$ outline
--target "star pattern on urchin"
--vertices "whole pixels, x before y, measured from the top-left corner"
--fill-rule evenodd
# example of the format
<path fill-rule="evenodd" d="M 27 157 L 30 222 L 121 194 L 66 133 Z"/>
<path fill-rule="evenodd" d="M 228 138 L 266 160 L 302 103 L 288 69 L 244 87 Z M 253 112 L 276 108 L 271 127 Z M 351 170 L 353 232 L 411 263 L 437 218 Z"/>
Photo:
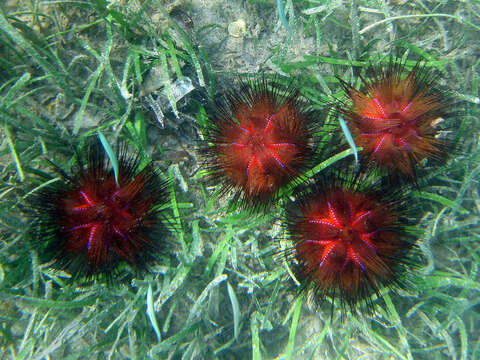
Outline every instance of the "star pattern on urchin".
<path fill-rule="evenodd" d="M 150 164 L 137 174 L 120 174 L 117 181 L 112 171 L 106 171 L 102 164 L 100 168 L 90 167 L 82 176 L 78 184 L 65 194 L 63 198 L 58 200 L 57 207 L 60 215 L 58 221 L 62 226 L 66 242 L 64 250 L 72 254 L 84 251 L 87 260 L 91 267 L 121 260 L 133 263 L 138 256 L 137 252 L 142 252 L 145 245 L 143 232 L 147 225 L 153 221 L 152 210 L 157 200 L 146 187 L 156 177 Z M 121 169 L 126 169 L 126 160 L 121 160 Z"/>
<path fill-rule="evenodd" d="M 241 125 L 238 126 L 240 132 L 247 136 L 247 139 L 243 138 L 229 144 L 243 153 L 248 152 L 247 156 L 248 162 L 246 168 L 246 175 L 248 179 L 254 166 L 258 167 L 263 174 L 265 171 L 262 158 L 269 157 L 274 160 L 280 168 L 287 169 L 287 165 L 282 160 L 280 155 L 278 154 L 277 149 L 282 148 L 297 148 L 296 144 L 284 142 L 279 143 L 271 138 L 276 114 L 272 113 L 265 119 L 266 123 L 263 129 L 254 129 L 254 126 L 248 127 Z"/>
<path fill-rule="evenodd" d="M 318 267 L 321 268 L 335 249 L 341 246 L 345 246 L 346 252 L 344 262 L 342 269 L 344 269 L 349 262 L 353 262 L 365 272 L 365 266 L 362 262 L 359 254 L 352 244 L 354 242 L 358 245 L 367 247 L 372 253 L 376 253 L 375 246 L 371 237 L 380 230 L 371 231 L 367 231 L 360 226 L 361 223 L 367 221 L 369 216 L 372 214 L 372 210 L 355 209 L 351 201 L 348 199 L 349 211 L 348 219 L 342 221 L 337 214 L 338 210 L 334 206 L 331 201 L 327 201 L 328 212 L 328 216 L 315 217 L 307 221 L 322 227 L 328 227 L 334 230 L 333 237 L 322 237 L 318 239 L 311 239 L 304 242 L 324 247 Z"/>
<path fill-rule="evenodd" d="M 403 147 L 404 151 L 412 152 L 412 150 L 408 138 L 413 137 L 419 137 L 416 127 L 417 118 L 409 119 L 408 118 L 407 110 L 413 105 L 411 100 L 400 106 L 399 102 L 395 101 L 393 105 L 393 109 L 389 112 L 377 97 L 371 97 L 374 108 L 378 111 L 370 113 L 363 113 L 360 115 L 362 119 L 367 119 L 376 122 L 377 131 L 365 132 L 359 134 L 360 136 L 375 139 L 375 144 L 372 151 L 375 155 L 381 149 L 386 140 L 390 140 L 397 148 Z"/>
<path fill-rule="evenodd" d="M 118 196 L 120 192 L 119 187 L 111 194 L 106 196 L 102 199 L 97 198 L 94 194 L 88 194 L 86 190 L 79 190 L 78 195 L 79 193 L 84 202 L 71 208 L 72 215 L 77 214 L 81 223 L 86 212 L 92 213 L 88 218 L 88 222 L 70 227 L 68 231 L 72 232 L 84 229 L 89 231 L 88 240 L 86 247 L 88 252 L 97 233 L 103 233 L 116 234 L 126 241 L 127 236 L 122 228 L 135 217 L 128 212 L 129 204 L 125 204 L 119 208 L 118 206 L 120 202 Z"/>

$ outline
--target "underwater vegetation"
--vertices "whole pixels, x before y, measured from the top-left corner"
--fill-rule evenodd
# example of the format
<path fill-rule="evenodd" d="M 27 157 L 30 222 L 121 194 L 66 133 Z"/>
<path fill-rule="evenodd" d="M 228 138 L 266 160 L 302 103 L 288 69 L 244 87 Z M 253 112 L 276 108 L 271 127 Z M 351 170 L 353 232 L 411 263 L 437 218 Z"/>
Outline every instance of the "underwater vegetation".
<path fill-rule="evenodd" d="M 6 0 L 0 6 L 0 359 L 286 359 L 471 359 L 480 358 L 479 197 L 478 184 L 480 174 L 478 68 L 480 5 L 472 1 L 341 1 L 293 0 L 40 1 Z"/>

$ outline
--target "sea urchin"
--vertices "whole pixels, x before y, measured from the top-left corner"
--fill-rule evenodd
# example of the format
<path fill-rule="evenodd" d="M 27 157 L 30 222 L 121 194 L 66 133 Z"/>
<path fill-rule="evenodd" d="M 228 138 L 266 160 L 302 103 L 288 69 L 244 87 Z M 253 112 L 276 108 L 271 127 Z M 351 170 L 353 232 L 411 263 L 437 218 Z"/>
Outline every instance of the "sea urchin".
<path fill-rule="evenodd" d="M 363 154 L 371 161 L 386 169 L 392 175 L 411 179 L 415 177 L 415 166 L 424 159 L 439 161 L 445 158 L 447 153 L 447 142 L 438 137 L 442 124 L 453 112 L 455 105 L 448 91 L 439 87 L 437 73 L 418 62 L 410 72 L 406 72 L 405 65 L 401 60 L 391 58 L 389 63 L 385 68 L 381 66 L 372 66 L 371 70 L 372 76 L 366 79 L 362 77 L 364 91 L 357 90 L 352 86 L 342 81 L 346 92 L 351 101 L 351 105 L 339 103 L 339 111 L 345 118 L 355 138 L 355 143 L 363 148 Z"/>
<path fill-rule="evenodd" d="M 388 192 L 376 185 L 371 187 L 364 186 L 358 176 L 344 181 L 335 173 L 299 192 L 296 200 L 288 206 L 286 224 L 288 237 L 292 242 L 292 247 L 286 252 L 294 261 L 298 276 L 304 283 L 304 289 L 312 289 L 320 299 L 327 295 L 334 301 L 338 297 L 343 309 L 346 305 L 353 311 L 362 300 L 360 308 L 370 313 L 373 307 L 372 294 L 379 294 L 379 290 L 392 285 L 403 287 L 405 283 L 405 273 L 412 263 L 411 252 L 415 240 L 405 227 L 412 221 L 404 214 L 405 200 L 398 191 Z"/>
<path fill-rule="evenodd" d="M 79 159 L 77 169 L 70 175 L 63 173 L 63 179 L 53 183 L 37 192 L 31 201 L 38 224 L 36 238 L 41 260 L 53 263 L 52 267 L 69 271 L 74 278 L 98 278 L 103 275 L 110 280 L 120 263 L 126 263 L 138 270 L 145 270 L 150 262 L 156 258 L 164 237 L 165 228 L 159 213 L 159 207 L 167 201 L 166 182 L 160 180 L 151 163 L 139 171 L 140 162 L 138 157 L 128 155 L 125 148 L 118 153 L 118 174 L 116 182 L 114 171 L 109 168 L 107 160 L 102 148 L 97 144 L 88 145 L 86 166 Z"/>
<path fill-rule="evenodd" d="M 313 153 L 312 111 L 305 105 L 297 90 L 291 87 L 286 88 L 275 81 L 270 81 L 262 78 L 251 82 L 241 82 L 239 88 L 228 92 L 223 102 L 216 101 L 217 110 L 207 130 L 205 144 L 201 150 L 207 168 L 217 182 L 221 183 L 224 193 L 233 190 L 234 200 L 240 200 L 243 207 L 252 209 L 261 208 L 266 209 L 277 197 L 281 188 L 296 178 L 311 165 Z"/>

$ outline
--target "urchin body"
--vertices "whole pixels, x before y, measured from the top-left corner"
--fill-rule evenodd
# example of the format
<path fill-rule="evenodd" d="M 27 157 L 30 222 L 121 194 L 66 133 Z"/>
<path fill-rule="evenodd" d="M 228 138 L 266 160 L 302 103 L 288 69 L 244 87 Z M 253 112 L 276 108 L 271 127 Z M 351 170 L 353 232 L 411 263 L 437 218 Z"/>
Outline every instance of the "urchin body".
<path fill-rule="evenodd" d="M 314 184 L 297 195 L 297 200 L 289 205 L 286 222 L 288 237 L 292 243 L 291 249 L 287 252 L 296 265 L 297 274 L 304 284 L 304 289 L 312 289 L 319 299 L 328 296 L 353 310 L 360 308 L 370 313 L 373 309 L 372 295 L 385 287 L 404 287 L 405 274 L 412 263 L 411 253 L 414 246 L 414 237 L 404 229 L 409 223 L 402 209 L 405 204 L 405 199 L 393 197 L 385 191 L 362 186 L 357 180 L 339 180 L 336 174 L 330 177 Z M 400 194 L 397 190 L 390 193 Z"/>
<path fill-rule="evenodd" d="M 105 275 L 109 280 L 122 262 L 128 264 L 137 270 L 145 270 L 158 254 L 165 236 L 165 227 L 157 208 L 167 201 L 166 183 L 160 180 L 152 165 L 148 165 L 140 171 L 138 159 L 123 153 L 119 155 L 119 171 L 117 181 L 112 169 L 108 168 L 108 162 L 99 146 L 90 146 L 86 165 L 79 163 L 76 171 L 60 182 L 54 183 L 37 194 L 32 204 L 37 215 L 38 233 L 35 237 L 38 241 L 40 256 L 43 260 L 53 262 L 53 267 L 69 271 L 76 278 L 98 278 Z"/>
<path fill-rule="evenodd" d="M 415 168 L 421 160 L 428 159 L 438 162 L 444 159 L 447 155 L 449 144 L 443 139 L 437 138 L 442 124 L 453 112 L 455 105 L 447 90 L 440 89 L 438 82 L 438 76 L 430 69 L 418 64 L 409 72 L 405 68 L 404 64 L 400 60 L 392 59 L 386 67 L 374 67 L 369 71 L 373 74 L 366 79 L 362 78 L 363 90 L 358 90 L 347 84 L 343 83 L 348 97 L 351 101 L 350 105 L 343 104 L 339 106 L 339 111 L 344 115 L 355 138 L 356 143 L 363 148 L 363 153 L 370 161 L 387 170 L 392 174 L 397 174 L 401 177 L 411 178 L 415 177 Z"/>
<path fill-rule="evenodd" d="M 235 199 L 240 199 L 244 206 L 248 208 L 267 207 L 277 198 L 280 189 L 300 175 L 312 163 L 313 147 L 313 133 L 311 123 L 311 112 L 301 100 L 297 90 L 283 87 L 278 84 L 263 79 L 248 83 L 240 83 L 238 88 L 227 94 L 224 102 L 217 105 L 217 112 L 212 119 L 205 141 L 213 146 L 204 146 L 201 151 L 204 157 L 206 166 L 212 173 L 212 178 L 222 184 L 225 191 L 233 191 Z"/>

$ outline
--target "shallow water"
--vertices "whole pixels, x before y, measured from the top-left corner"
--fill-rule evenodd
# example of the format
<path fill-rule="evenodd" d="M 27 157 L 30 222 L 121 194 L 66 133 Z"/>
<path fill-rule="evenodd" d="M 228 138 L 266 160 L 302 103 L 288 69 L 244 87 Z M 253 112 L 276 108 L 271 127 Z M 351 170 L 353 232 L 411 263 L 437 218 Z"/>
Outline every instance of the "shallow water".
<path fill-rule="evenodd" d="M 479 169 L 478 42 L 480 5 L 472 1 L 413 2 L 403 1 L 237 0 L 129 1 L 7 1 L 1 5 L 0 22 L 0 115 L 2 122 L 0 197 L 0 359 L 75 359 L 89 357 L 117 359 L 479 359 L 479 222 L 480 202 L 478 192 Z M 369 78 L 373 64 L 387 64 L 391 54 L 404 59 L 407 72 L 420 60 L 438 76 L 438 86 L 452 96 L 451 107 L 431 123 L 434 140 L 441 144 L 446 138 L 451 144 L 443 161 L 419 160 L 417 184 L 401 186 L 410 198 L 399 216 L 407 214 L 413 223 L 405 230 L 414 237 L 418 256 L 406 268 L 411 283 L 394 290 L 380 286 L 379 294 L 368 297 L 374 305 L 373 315 L 354 314 L 339 301 L 337 288 L 335 305 L 322 291 L 302 293 L 294 255 L 285 257 L 291 247 L 284 214 L 305 184 L 324 174 L 352 174 L 354 155 L 340 126 L 334 104 L 349 104 L 339 78 L 364 92 L 361 78 Z M 136 266 L 123 263 L 112 274 L 114 281 L 74 279 L 76 273 L 55 266 L 55 261 L 46 261 L 42 248 L 50 240 L 37 237 L 45 215 L 30 207 L 30 198 L 62 180 L 65 175 L 78 173 L 74 157 L 100 130 L 110 144 L 126 141 L 132 154 L 139 154 L 141 166 L 152 160 L 159 177 L 170 180 L 164 214 L 171 231 L 159 237 L 164 249 L 147 272 L 135 272 Z M 253 215 L 227 192 L 221 192 L 222 181 L 210 180 L 198 150 L 218 112 L 218 102 L 226 92 L 235 91 L 241 79 L 271 78 L 281 89 L 286 83 L 299 89 L 304 105 L 312 107 L 322 126 L 317 126 L 315 163 L 303 175 L 304 183 L 285 187 L 263 214 Z M 369 247 L 342 251 L 338 248 L 316 255 L 319 269 L 333 257 L 344 257 L 361 278 L 372 269 L 365 263 Z M 250 161 L 244 177 L 262 172 L 263 162 Z M 273 163 L 286 168 L 284 153 L 270 152 Z M 340 228 L 335 208 L 321 218 Z M 371 172 L 371 178 L 362 178 L 359 189 L 378 178 L 378 172 Z M 396 186 L 382 190 L 387 195 L 396 194 Z M 275 139 L 277 149 L 289 142 Z M 52 204 L 60 204 L 62 200 L 52 197 Z M 267 119 L 275 119 L 276 110 Z"/>

